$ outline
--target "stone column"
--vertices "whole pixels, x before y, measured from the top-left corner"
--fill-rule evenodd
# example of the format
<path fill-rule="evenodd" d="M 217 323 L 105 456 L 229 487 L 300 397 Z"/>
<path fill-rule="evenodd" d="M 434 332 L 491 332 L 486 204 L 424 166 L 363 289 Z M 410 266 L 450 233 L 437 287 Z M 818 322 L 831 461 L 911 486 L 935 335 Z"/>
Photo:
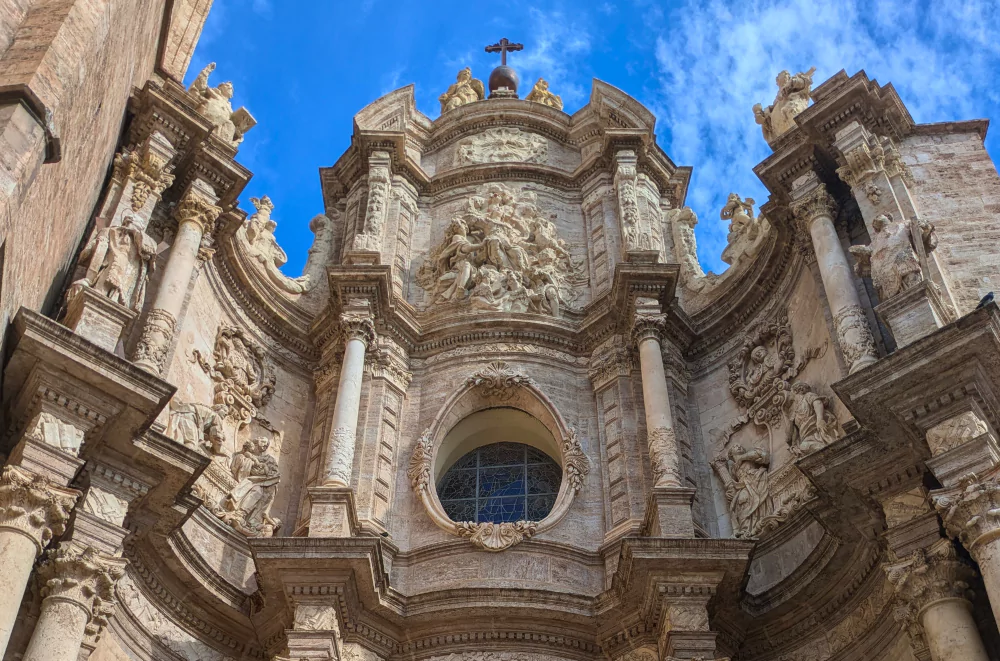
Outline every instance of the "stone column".
<path fill-rule="evenodd" d="M 79 495 L 78 491 L 54 485 L 48 480 L 21 467 L 7 465 L 0 476 L 0 658 L 4 655 L 34 562 L 54 536 L 62 534 L 71 511 Z"/>
<path fill-rule="evenodd" d="M 665 319 L 664 315 L 637 315 L 633 328 L 633 339 L 638 348 L 642 380 L 643 398 L 650 460 L 654 477 L 654 487 L 681 487 L 681 480 L 675 434 L 672 421 L 671 406 L 662 357 L 661 341 Z"/>
<path fill-rule="evenodd" d="M 341 330 L 345 340 L 345 347 L 333 417 L 331 424 L 332 430 L 327 450 L 323 486 L 346 487 L 350 485 L 353 465 L 358 417 L 366 351 L 375 344 L 375 333 L 373 321 L 367 305 L 345 311 L 340 318 Z"/>
<path fill-rule="evenodd" d="M 121 558 L 107 556 L 90 547 L 62 543 L 60 547 L 49 551 L 47 559 L 39 568 L 39 578 L 43 585 L 41 612 L 22 661 L 76 661 L 88 624 L 103 627 L 114 608 L 114 585 L 124 572 L 127 561 Z"/>
<path fill-rule="evenodd" d="M 910 636 L 923 636 L 933 661 L 988 661 L 988 656 L 972 615 L 972 603 L 968 600 L 969 582 L 974 576 L 974 570 L 959 560 L 950 540 L 943 539 L 926 549 L 918 549 L 902 560 L 884 566 L 889 581 L 893 586 L 897 603 L 896 617 L 908 625 Z"/>
<path fill-rule="evenodd" d="M 814 173 L 809 173 L 795 180 L 792 186 L 792 210 L 798 223 L 809 232 L 812 242 L 826 295 L 832 314 L 838 342 L 849 365 L 849 372 L 853 373 L 875 362 L 878 358 L 873 337 L 858 295 L 850 266 L 834 226 L 834 201 Z"/>
<path fill-rule="evenodd" d="M 155 374 L 161 374 L 165 366 L 167 352 L 172 343 L 177 322 L 182 309 L 189 283 L 196 264 L 204 235 L 210 234 L 221 209 L 215 205 L 217 198 L 212 187 L 201 179 L 195 179 L 187 189 L 174 212 L 178 227 L 157 293 L 135 352 L 134 359 L 136 365 Z"/>
<path fill-rule="evenodd" d="M 356 227 L 350 250 L 347 254 L 347 262 L 351 264 L 375 264 L 382 263 L 382 251 L 390 197 L 392 188 L 391 153 L 383 151 L 375 151 L 370 154 L 368 161 L 369 166 L 367 200 L 364 216 L 360 227 Z"/>
<path fill-rule="evenodd" d="M 931 497 L 944 523 L 948 534 L 962 543 L 978 564 L 992 608 L 995 620 L 1000 623 L 1000 468 L 995 468 L 980 480 L 971 475 L 955 487 L 932 492 Z"/>

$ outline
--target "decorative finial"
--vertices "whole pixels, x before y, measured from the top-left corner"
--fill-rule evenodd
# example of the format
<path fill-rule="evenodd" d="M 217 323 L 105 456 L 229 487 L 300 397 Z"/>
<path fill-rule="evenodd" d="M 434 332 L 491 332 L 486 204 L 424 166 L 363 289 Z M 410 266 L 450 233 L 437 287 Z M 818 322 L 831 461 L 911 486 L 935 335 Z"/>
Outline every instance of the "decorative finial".
<path fill-rule="evenodd" d="M 519 79 L 515 71 L 506 64 L 507 53 L 523 50 L 523 44 L 510 42 L 507 38 L 502 38 L 495 44 L 486 46 L 485 51 L 489 53 L 499 52 L 502 58 L 501 65 L 493 70 L 489 78 L 488 84 L 490 93 L 489 98 L 517 98 L 517 91 Z"/>

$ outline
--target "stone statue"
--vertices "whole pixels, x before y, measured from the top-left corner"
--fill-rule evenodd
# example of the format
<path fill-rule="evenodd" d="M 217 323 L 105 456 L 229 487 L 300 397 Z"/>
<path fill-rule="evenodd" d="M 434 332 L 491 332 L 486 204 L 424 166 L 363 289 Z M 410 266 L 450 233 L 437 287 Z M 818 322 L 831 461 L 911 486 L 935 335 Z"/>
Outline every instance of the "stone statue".
<path fill-rule="evenodd" d="M 169 437 L 187 447 L 193 448 L 216 455 L 225 454 L 224 444 L 225 438 L 221 415 L 212 408 L 198 403 L 185 403 L 172 399 L 169 405 L 169 416 L 165 433 Z"/>
<path fill-rule="evenodd" d="M 559 110 L 563 110 L 563 104 L 561 97 L 549 91 L 547 82 L 540 77 L 526 97 L 527 101 L 535 102 L 555 108 Z"/>
<path fill-rule="evenodd" d="M 712 463 L 724 484 L 726 497 L 733 520 L 734 535 L 738 538 L 748 538 L 755 537 L 763 527 L 765 520 L 774 510 L 769 493 L 768 474 L 770 463 L 770 455 L 765 451 L 754 447 L 748 451 L 740 444 L 734 444 L 725 456 L 718 458 Z"/>
<path fill-rule="evenodd" d="M 531 312 L 559 316 L 564 308 L 575 301 L 586 278 L 582 265 L 574 261 L 565 242 L 557 237 L 555 224 L 541 213 L 534 193 L 529 191 L 515 192 L 502 183 L 487 185 L 485 194 L 469 197 L 466 212 L 450 221 L 444 241 L 435 248 L 418 272 L 417 282 L 430 293 L 431 303 L 468 303 L 473 309 L 509 312 Z"/>
<path fill-rule="evenodd" d="M 92 288 L 114 302 L 136 311 L 142 308 L 148 274 L 154 267 L 154 259 L 156 255 L 156 242 L 136 225 L 133 215 L 124 215 L 121 225 L 103 228 L 94 235 L 80 254 L 81 261 L 89 260 L 85 277 L 73 283 L 70 290 L 70 297 L 82 288 Z"/>
<path fill-rule="evenodd" d="M 850 252 L 855 258 L 855 272 L 860 276 L 871 276 L 882 302 L 920 283 L 924 278 L 923 269 L 917 251 L 917 241 L 922 252 L 926 254 L 935 249 L 937 241 L 933 225 L 922 220 L 914 224 L 895 221 L 891 214 L 881 214 L 871 221 L 875 233 L 869 246 L 850 246 Z"/>
<path fill-rule="evenodd" d="M 751 198 L 742 199 L 735 193 L 730 193 L 726 203 L 720 213 L 720 219 L 731 221 L 727 238 L 727 245 L 722 254 L 722 260 L 733 266 L 739 259 L 745 255 L 752 257 L 756 255 L 769 225 L 763 217 L 754 217 L 753 212 L 753 206 L 756 202 Z"/>
<path fill-rule="evenodd" d="M 450 86 L 446 92 L 439 97 L 442 114 L 466 104 L 485 99 L 485 87 L 481 80 L 472 78 L 471 68 L 467 67 L 458 73 L 456 82 Z"/>
<path fill-rule="evenodd" d="M 187 91 L 195 98 L 197 105 L 196 110 L 213 124 L 213 134 L 234 147 L 241 143 L 245 134 L 257 123 L 246 109 L 242 107 L 234 112 L 231 103 L 234 91 L 231 82 L 224 82 L 213 88 L 208 85 L 208 77 L 216 68 L 216 63 L 209 63 L 199 74 Z"/>
<path fill-rule="evenodd" d="M 788 131 L 796 126 L 794 119 L 800 113 L 805 110 L 809 102 L 813 75 L 816 70 L 814 66 L 806 72 L 801 72 L 793 76 L 786 70 L 781 71 L 776 78 L 776 83 L 779 89 L 773 104 L 763 110 L 760 103 L 753 105 L 753 110 L 757 123 L 761 125 L 764 138 L 769 144 Z"/>
<path fill-rule="evenodd" d="M 223 505 L 226 512 L 224 519 L 236 529 L 249 536 L 258 537 L 270 537 L 280 525 L 280 520 L 270 516 L 269 509 L 274 500 L 280 478 L 280 474 L 277 462 L 268 452 L 270 441 L 265 437 L 259 437 L 244 444 L 242 451 L 233 456 L 230 466 L 233 477 L 237 480 L 237 484 L 225 498 Z"/>
<path fill-rule="evenodd" d="M 792 453 L 796 458 L 807 455 L 822 448 L 836 440 L 839 434 L 836 418 L 829 409 L 829 400 L 813 392 L 807 383 L 797 382 L 792 385 L 792 394 L 789 418 L 791 423 L 788 433 L 788 443 Z"/>
<path fill-rule="evenodd" d="M 292 294 L 299 294 L 309 289 L 312 279 L 308 274 L 297 278 L 290 278 L 279 270 L 287 261 L 287 254 L 278 244 L 274 234 L 276 223 L 271 217 L 274 206 L 267 195 L 260 198 L 250 198 L 257 211 L 248 218 L 246 225 L 238 230 L 237 236 L 241 238 L 261 271 L 276 285 L 282 290 Z"/>

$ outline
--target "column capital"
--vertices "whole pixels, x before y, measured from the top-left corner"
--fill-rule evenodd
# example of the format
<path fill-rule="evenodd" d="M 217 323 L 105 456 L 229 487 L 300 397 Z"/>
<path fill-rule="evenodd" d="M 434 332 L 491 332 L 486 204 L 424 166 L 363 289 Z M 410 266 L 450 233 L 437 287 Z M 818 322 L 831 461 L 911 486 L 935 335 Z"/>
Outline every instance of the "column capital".
<path fill-rule="evenodd" d="M 174 210 L 174 216 L 179 226 L 188 223 L 196 223 L 201 230 L 202 234 L 210 234 L 214 227 L 215 221 L 223 210 L 215 204 L 217 199 L 211 186 L 200 179 L 196 179 L 187 189 Z"/>
<path fill-rule="evenodd" d="M 794 180 L 792 187 L 790 208 L 795 219 L 803 228 L 808 229 L 814 220 L 822 216 L 826 216 L 832 219 L 836 212 L 837 206 L 833 198 L 828 192 L 825 185 L 818 178 L 815 173 L 810 172 Z"/>
<path fill-rule="evenodd" d="M 932 492 L 931 497 L 935 507 L 943 520 L 947 534 L 958 540 L 974 555 L 979 548 L 1000 536 L 1000 468 L 996 468 L 982 478 L 970 473 L 957 486 Z"/>
<path fill-rule="evenodd" d="M 114 157 L 113 179 L 123 185 L 131 179 L 133 184 L 130 203 L 132 211 L 137 213 L 144 208 L 151 194 L 158 200 L 165 189 L 172 185 L 175 178 L 170 163 L 176 151 L 164 135 L 159 132 L 153 132 L 143 143 L 136 147 L 123 149 Z"/>
<path fill-rule="evenodd" d="M 63 535 L 73 507 L 81 493 L 77 490 L 55 485 L 46 478 L 16 466 L 7 465 L 0 476 L 0 530 L 10 530 L 24 535 L 34 541 L 40 555 L 53 536 Z"/>
<path fill-rule="evenodd" d="M 666 335 L 666 314 L 636 314 L 632 326 L 630 339 L 632 344 L 639 345 L 643 340 L 650 339 L 654 339 L 662 344 Z"/>
<path fill-rule="evenodd" d="M 895 597 L 903 610 L 919 617 L 920 613 L 935 603 L 946 600 L 963 600 L 968 602 L 970 591 L 970 582 L 975 576 L 975 570 L 958 558 L 954 545 L 949 539 L 941 539 L 929 547 L 917 549 L 904 559 L 882 565 L 889 582 L 893 587 Z M 897 619 L 904 619 L 897 615 Z"/>
<path fill-rule="evenodd" d="M 365 343 L 366 349 L 372 350 L 376 349 L 377 338 L 373 316 L 367 311 L 352 311 L 344 311 L 339 318 L 340 330 L 345 342 L 354 339 L 360 340 Z"/>
<path fill-rule="evenodd" d="M 41 592 L 43 600 L 58 600 L 73 603 L 85 611 L 89 617 L 88 629 L 96 629 L 95 633 L 105 626 L 114 609 L 115 601 L 115 584 L 124 574 L 128 561 L 123 558 L 105 555 L 92 547 L 63 542 L 57 548 L 47 551 L 46 558 L 37 571 L 43 586 Z"/>

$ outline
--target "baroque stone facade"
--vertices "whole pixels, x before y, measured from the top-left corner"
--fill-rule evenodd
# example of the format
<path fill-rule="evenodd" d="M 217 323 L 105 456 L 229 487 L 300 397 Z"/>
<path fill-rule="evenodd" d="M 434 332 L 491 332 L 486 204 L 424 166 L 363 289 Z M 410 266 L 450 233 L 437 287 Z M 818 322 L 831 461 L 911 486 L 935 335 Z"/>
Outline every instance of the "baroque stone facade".
<path fill-rule="evenodd" d="M 26 148 L 39 167 L 3 175 L 43 196 L 67 160 L 79 166 L 91 149 L 120 145 L 95 209 L 81 187 L 43 217 L 69 219 L 78 260 L 69 278 L 39 261 L 24 282 L 66 283 L 59 304 L 43 311 L 36 291 L 4 289 L 5 346 L 0 536 L 0 657 L 36 661 L 207 661 L 294 660 L 357 661 L 982 660 L 1000 658 L 1000 446 L 996 405 L 1000 391 L 1000 308 L 980 299 L 1000 274 L 966 245 L 972 223 L 984 246 L 998 242 L 996 208 L 968 220 L 940 200 L 1000 195 L 1000 179 L 983 149 L 984 121 L 915 125 L 892 87 L 843 72 L 813 87 L 813 72 L 779 74 L 776 102 L 753 110 L 773 153 L 754 169 L 770 193 L 763 205 L 732 192 L 719 215 L 730 224 L 723 274 L 704 273 L 696 258 L 695 212 L 684 204 L 691 168 L 677 166 L 655 143 L 652 113 L 623 92 L 595 79 L 589 103 L 570 116 L 543 78 L 519 99 L 517 75 L 504 64 L 484 84 L 466 68 L 440 97 L 441 115 L 433 120 L 417 110 L 412 86 L 390 93 L 357 113 L 350 149 L 321 171 L 324 210 L 309 223 L 316 237 L 302 276 L 286 275 L 268 197 L 252 198 L 253 214 L 239 208 L 250 173 L 239 164 L 238 147 L 255 122 L 247 109 L 232 109 L 232 85 L 210 83 L 211 65 L 187 88 L 179 84 L 207 3 L 174 2 L 163 26 L 136 26 L 161 36 L 160 59 L 137 80 L 122 133 L 90 146 L 61 143 L 49 124 L 32 125 Z M 10 245 L 21 246 L 40 209 L 6 196 Z M 28 95 L 0 120 L 25 123 L 17 108 L 61 100 Z M 521 49 L 501 39 L 494 52 Z"/>

